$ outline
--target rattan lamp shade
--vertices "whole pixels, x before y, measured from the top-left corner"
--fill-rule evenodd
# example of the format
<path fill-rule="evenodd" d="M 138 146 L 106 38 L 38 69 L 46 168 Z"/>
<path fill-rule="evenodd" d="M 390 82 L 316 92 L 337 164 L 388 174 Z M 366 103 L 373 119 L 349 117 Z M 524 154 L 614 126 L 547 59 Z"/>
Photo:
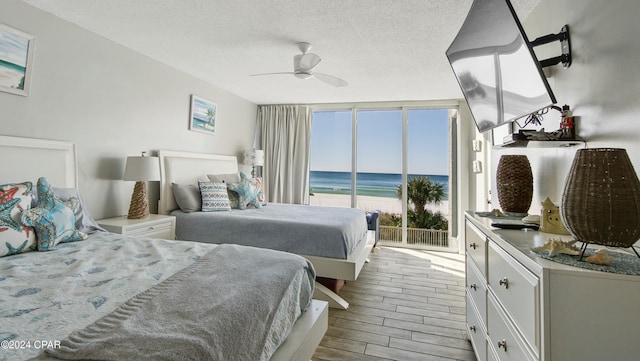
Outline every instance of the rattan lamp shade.
<path fill-rule="evenodd" d="M 533 194 L 533 177 L 531 167 L 528 158 L 524 155 L 502 155 L 498 164 L 496 176 L 496 184 L 499 203 L 503 212 L 517 214 L 526 214 L 530 207 Z"/>
<path fill-rule="evenodd" d="M 145 181 L 160 181 L 159 157 L 146 157 L 143 152 L 143 156 L 127 157 L 124 178 L 125 181 L 136 181 L 131 200 L 128 216 L 129 219 L 143 219 L 149 217 L 149 207 Z"/>
<path fill-rule="evenodd" d="M 640 182 L 625 149 L 600 148 L 578 150 L 566 180 L 562 199 L 561 216 L 566 227 L 573 236 L 579 241 L 617 247 L 631 247 L 640 237 Z"/>

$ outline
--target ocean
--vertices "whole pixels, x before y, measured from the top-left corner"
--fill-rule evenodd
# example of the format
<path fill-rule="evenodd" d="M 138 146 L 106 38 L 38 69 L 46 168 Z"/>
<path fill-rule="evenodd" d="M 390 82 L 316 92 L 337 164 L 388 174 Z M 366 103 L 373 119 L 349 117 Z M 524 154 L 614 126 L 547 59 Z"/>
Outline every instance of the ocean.
<path fill-rule="evenodd" d="M 384 197 L 397 199 L 396 189 L 401 183 L 401 174 L 373 173 L 357 173 L 357 189 L 358 195 L 369 196 Z M 351 193 L 351 172 L 310 171 L 310 187 L 314 193 L 344 194 L 347 195 Z M 444 201 L 448 200 L 448 175 L 423 175 L 409 174 L 408 179 L 424 176 L 428 177 L 431 181 L 443 184 L 445 192 Z"/>

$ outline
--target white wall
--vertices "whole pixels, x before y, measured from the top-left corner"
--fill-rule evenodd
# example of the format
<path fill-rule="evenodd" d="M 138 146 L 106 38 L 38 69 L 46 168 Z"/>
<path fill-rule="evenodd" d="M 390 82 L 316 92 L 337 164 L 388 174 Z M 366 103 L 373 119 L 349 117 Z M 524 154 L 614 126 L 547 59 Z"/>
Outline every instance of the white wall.
<path fill-rule="evenodd" d="M 554 67 L 550 84 L 560 105 L 569 103 L 577 119 L 578 135 L 588 141 L 588 147 L 613 147 L 626 149 L 637 172 L 640 168 L 640 72 L 638 66 L 640 59 L 640 42 L 637 37 L 640 32 L 640 24 L 636 18 L 640 12 L 640 2 L 633 0 L 602 1 L 598 0 L 542 0 L 523 24 L 530 40 L 549 33 L 557 33 L 564 24 L 570 25 L 573 63 L 568 70 L 558 66 Z M 556 204 L 560 203 L 565 178 L 573 160 L 576 149 L 514 149 L 492 150 L 493 204 L 497 209 L 498 203 L 495 191 L 495 169 L 501 154 L 526 154 L 531 162 L 534 178 L 534 198 L 529 213 L 538 214 L 541 208 L 540 202 L 548 195 Z M 559 44 L 546 46 L 538 52 L 539 58 L 560 55 Z M 543 126 L 549 131 L 557 129 L 560 116 L 557 112 L 546 117 Z"/>
<path fill-rule="evenodd" d="M 257 106 L 245 100 L 96 35 L 17 0 L 1 0 L 0 5 L 0 22 L 36 36 L 36 43 L 30 94 L 27 98 L 0 91 L 0 134 L 7 135 L 72 141 L 77 147 L 79 171 L 79 188 L 91 213 L 96 219 L 126 214 L 134 182 L 121 181 L 126 156 L 139 155 L 140 151 L 154 152 L 159 149 L 166 149 L 238 155 L 245 148 L 252 147 Z M 214 136 L 188 131 L 188 123 L 191 93 L 217 103 L 218 109 L 216 132 Z M 152 182 L 149 187 L 151 212 L 157 209 L 158 185 Z"/>

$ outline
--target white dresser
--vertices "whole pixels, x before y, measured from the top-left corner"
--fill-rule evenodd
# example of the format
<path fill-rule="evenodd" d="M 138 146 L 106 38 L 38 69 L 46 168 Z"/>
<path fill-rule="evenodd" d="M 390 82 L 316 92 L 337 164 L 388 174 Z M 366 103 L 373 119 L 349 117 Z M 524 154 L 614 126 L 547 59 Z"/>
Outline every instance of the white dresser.
<path fill-rule="evenodd" d="M 466 227 L 466 305 L 468 333 L 478 360 L 513 361 L 621 361 L 640 360 L 640 347 L 635 343 L 640 341 L 640 282 L 640 276 L 632 276 L 586 270 L 546 260 L 536 256 L 530 249 L 544 244 L 547 239 L 559 236 L 530 230 L 503 230 L 490 227 L 491 219 L 476 216 L 468 211 L 465 218 Z"/>

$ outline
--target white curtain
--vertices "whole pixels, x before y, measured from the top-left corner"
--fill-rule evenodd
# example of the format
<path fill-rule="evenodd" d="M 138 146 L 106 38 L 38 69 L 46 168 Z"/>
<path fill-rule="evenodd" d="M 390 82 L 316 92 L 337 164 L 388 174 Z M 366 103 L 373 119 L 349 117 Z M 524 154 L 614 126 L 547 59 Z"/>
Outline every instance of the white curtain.
<path fill-rule="evenodd" d="M 312 118 L 312 112 L 310 107 L 297 105 L 265 105 L 258 108 L 257 130 L 259 135 L 259 147 L 264 150 L 265 158 L 263 173 L 265 191 L 268 202 L 300 204 L 309 204 L 309 152 Z"/>

